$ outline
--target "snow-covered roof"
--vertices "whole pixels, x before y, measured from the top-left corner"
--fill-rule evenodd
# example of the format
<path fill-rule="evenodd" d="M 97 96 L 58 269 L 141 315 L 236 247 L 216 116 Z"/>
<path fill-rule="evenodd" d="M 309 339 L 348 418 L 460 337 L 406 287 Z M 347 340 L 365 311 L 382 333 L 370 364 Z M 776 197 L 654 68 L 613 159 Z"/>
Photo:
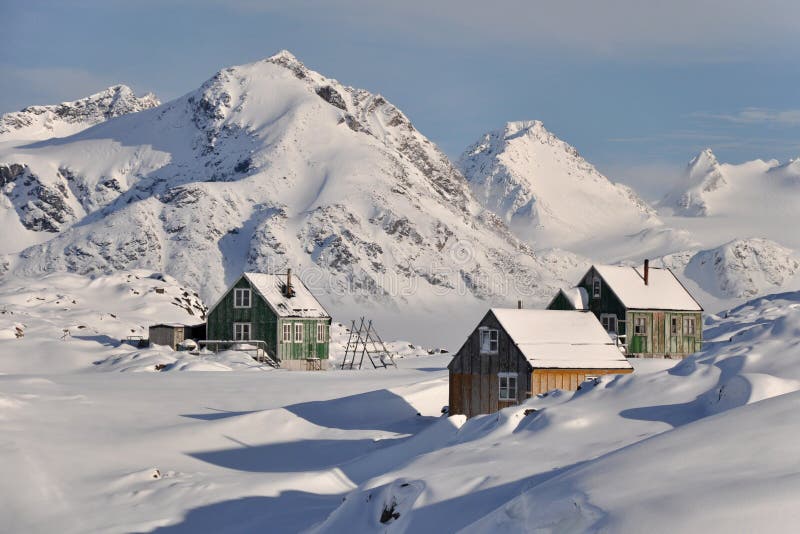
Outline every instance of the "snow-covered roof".
<path fill-rule="evenodd" d="M 534 368 L 626 369 L 633 368 L 614 343 L 595 316 L 591 313 L 579 311 L 512 309 L 492 308 L 492 312 L 508 334 Z"/>
<path fill-rule="evenodd" d="M 331 317 L 298 276 L 292 276 L 292 285 L 295 294 L 290 298 L 285 295 L 286 274 L 271 274 L 248 272 L 243 275 L 250 283 L 253 288 L 258 292 L 280 317 L 326 318 Z"/>
<path fill-rule="evenodd" d="M 648 285 L 644 283 L 643 269 L 628 267 L 600 265 L 594 268 L 627 309 L 649 309 L 702 311 L 702 308 L 669 269 L 649 267 Z"/>
<path fill-rule="evenodd" d="M 575 310 L 588 310 L 589 297 L 587 290 L 583 287 L 578 286 L 566 289 L 560 289 L 561 292 L 567 300 L 571 303 Z"/>

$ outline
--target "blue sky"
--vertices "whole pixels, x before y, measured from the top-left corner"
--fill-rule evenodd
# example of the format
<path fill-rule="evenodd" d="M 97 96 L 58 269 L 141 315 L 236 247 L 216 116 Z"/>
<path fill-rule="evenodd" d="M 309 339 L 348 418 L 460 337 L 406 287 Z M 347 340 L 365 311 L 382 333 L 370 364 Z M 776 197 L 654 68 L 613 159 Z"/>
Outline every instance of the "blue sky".
<path fill-rule="evenodd" d="M 511 120 L 542 119 L 546 127 L 570 143 L 612 178 L 634 184 L 648 197 L 656 196 L 694 153 L 710 145 L 722 160 L 736 162 L 757 158 L 782 160 L 800 156 L 800 49 L 800 2 L 781 0 L 709 0 L 650 2 L 643 0 L 578 1 L 462 0 L 383 2 L 372 0 L 217 1 L 83 0 L 52 2 L 0 0 L 0 17 L 4 22 L 4 44 L 0 49 L 0 114 L 34 103 L 52 103 L 78 98 L 114 83 L 127 83 L 139 92 L 152 91 L 165 101 L 194 89 L 222 67 L 253 61 L 287 48 L 311 68 L 342 82 L 381 93 L 405 111 L 419 129 L 454 157 L 484 132 Z"/>

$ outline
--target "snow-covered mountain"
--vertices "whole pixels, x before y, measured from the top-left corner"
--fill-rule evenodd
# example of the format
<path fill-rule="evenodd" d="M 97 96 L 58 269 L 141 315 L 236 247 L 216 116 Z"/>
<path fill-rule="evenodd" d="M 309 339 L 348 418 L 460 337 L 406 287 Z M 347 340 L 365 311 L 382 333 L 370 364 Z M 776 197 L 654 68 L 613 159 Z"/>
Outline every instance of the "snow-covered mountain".
<path fill-rule="evenodd" d="M 701 251 L 694 255 L 686 266 L 685 275 L 716 296 L 723 298 L 748 298 L 773 292 L 791 282 L 800 271 L 800 255 L 795 251 L 767 239 L 753 238 L 732 241 L 710 250 Z"/>
<path fill-rule="evenodd" d="M 49 140 L 0 151 L 7 228 L 30 237 L 32 246 L 9 260 L 10 268 L 24 275 L 65 270 L 86 274 L 142 268 L 170 273 L 212 301 L 243 268 L 270 271 L 292 266 L 329 301 L 378 301 L 386 308 L 402 302 L 432 303 L 438 311 L 449 297 L 460 303 L 478 299 L 544 300 L 562 280 L 586 264 L 567 253 L 541 260 L 494 215 L 477 203 L 466 181 L 437 147 L 415 129 L 403 113 L 381 96 L 346 86 L 310 70 L 286 51 L 262 61 L 222 70 L 195 91 L 159 107 L 112 119 L 64 139 Z"/>
<path fill-rule="evenodd" d="M 41 140 L 53 137 L 65 137 L 111 118 L 156 107 L 161 103 L 154 94 L 150 93 L 137 97 L 131 88 L 125 85 L 116 85 L 99 92 L 78 100 L 54 105 L 36 105 L 27 107 L 20 111 L 0 115 L 0 142 L 23 140 Z"/>
<path fill-rule="evenodd" d="M 795 159 L 782 164 L 776 160 L 766 161 L 759 159 L 739 164 L 720 163 L 712 151 L 707 148 L 690 160 L 682 180 L 659 203 L 660 208 L 675 215 L 697 217 L 734 215 L 743 216 L 757 214 L 781 215 L 787 213 L 796 214 L 800 195 L 800 160 Z"/>
<path fill-rule="evenodd" d="M 485 134 L 461 155 L 458 164 L 481 203 L 509 224 L 518 236 L 538 246 L 580 247 L 590 240 L 595 247 L 598 240 L 613 237 L 617 240 L 624 236 L 652 229 L 661 225 L 652 208 L 627 186 L 613 183 L 582 157 L 576 149 L 545 129 L 540 121 L 509 122 L 502 128 Z"/>

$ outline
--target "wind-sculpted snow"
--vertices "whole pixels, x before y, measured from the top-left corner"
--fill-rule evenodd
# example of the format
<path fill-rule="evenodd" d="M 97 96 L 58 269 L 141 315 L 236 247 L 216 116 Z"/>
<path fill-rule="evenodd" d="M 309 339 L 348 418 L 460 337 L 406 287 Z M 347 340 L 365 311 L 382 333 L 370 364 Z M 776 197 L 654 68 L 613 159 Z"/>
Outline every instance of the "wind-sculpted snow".
<path fill-rule="evenodd" d="M 683 361 L 633 360 L 636 372 L 585 383 L 578 392 L 554 391 L 492 415 L 439 417 L 447 399 L 446 355 L 422 356 L 412 345 L 397 369 L 316 373 L 276 371 L 262 368 L 237 353 L 197 356 L 156 349 L 135 350 L 112 346 L 109 339 L 153 315 L 188 321 L 187 311 L 170 303 L 182 294 L 172 279 L 140 273 L 89 280 L 73 275 L 60 275 L 18 288 L 2 286 L 4 324 L 24 323 L 22 338 L 11 328 L 0 342 L 0 374 L 0 418 L 4 444 L 4 477 L 0 478 L 0 510 L 10 530 L 23 532 L 258 531 L 517 532 L 522 531 L 641 532 L 643 524 L 653 532 L 781 531 L 800 520 L 795 504 L 800 466 L 797 454 L 800 369 L 800 292 L 777 294 L 751 301 L 705 321 L 705 351 Z M 75 323 L 72 337 L 58 340 L 63 324 Z M 337 344 L 347 332 L 336 323 Z"/>
<path fill-rule="evenodd" d="M 602 378 L 574 393 L 556 391 L 493 415 L 479 416 L 461 424 L 457 433 L 442 440 L 439 448 L 362 484 L 317 530 L 337 530 L 351 523 L 365 529 L 381 529 L 381 511 L 393 502 L 400 515 L 388 522 L 399 531 L 432 532 L 446 524 L 448 530 L 469 532 L 570 531 L 593 532 L 640 532 L 644 523 L 650 531 L 703 532 L 721 527 L 741 531 L 773 529 L 792 524 L 800 517 L 792 502 L 800 483 L 794 475 L 800 463 L 791 446 L 799 436 L 796 411 L 800 386 L 800 293 L 786 293 L 758 299 L 708 321 L 706 350 L 669 368 L 668 361 L 633 361 L 637 371 L 632 375 Z"/>

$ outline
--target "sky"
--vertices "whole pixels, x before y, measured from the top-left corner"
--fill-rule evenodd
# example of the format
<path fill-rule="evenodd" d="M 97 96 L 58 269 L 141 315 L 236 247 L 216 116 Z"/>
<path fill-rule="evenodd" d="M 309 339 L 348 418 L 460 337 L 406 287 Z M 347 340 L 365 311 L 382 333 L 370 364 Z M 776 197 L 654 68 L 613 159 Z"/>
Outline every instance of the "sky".
<path fill-rule="evenodd" d="M 735 163 L 758 158 L 783 160 L 800 156 L 800 88 L 800 2 L 783 0 L 673 0 L 667 3 L 644 0 L 493 0 L 405 0 L 399 3 L 368 0 L 217 1 L 213 0 L 0 0 L 0 20 L 4 21 L 4 43 L 0 51 L 0 114 L 34 104 L 47 104 L 80 98 L 116 83 L 126 83 L 140 93 L 154 91 L 164 102 L 193 90 L 223 67 L 255 61 L 287 48 L 312 69 L 347 84 L 380 93 L 403 110 L 416 126 L 454 159 L 483 133 L 513 120 L 541 119 L 547 128 L 571 144 L 612 179 L 633 185 L 645 198 L 658 198 L 696 152 L 710 146 L 721 160 Z"/>

